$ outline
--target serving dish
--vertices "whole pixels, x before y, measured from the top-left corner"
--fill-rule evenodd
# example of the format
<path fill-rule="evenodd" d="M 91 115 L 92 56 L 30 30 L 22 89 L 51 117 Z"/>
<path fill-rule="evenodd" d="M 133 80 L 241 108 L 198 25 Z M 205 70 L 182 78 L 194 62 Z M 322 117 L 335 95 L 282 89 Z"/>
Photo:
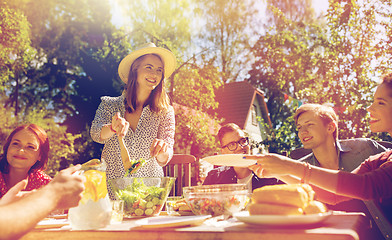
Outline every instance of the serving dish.
<path fill-rule="evenodd" d="M 249 224 L 264 225 L 285 226 L 292 225 L 290 226 L 307 225 L 320 223 L 326 220 L 326 219 L 333 214 L 330 212 L 316 214 L 302 215 L 249 215 L 249 211 L 243 211 L 232 214 L 236 219 L 242 222 Z"/>
<path fill-rule="evenodd" d="M 234 213 L 243 210 L 249 201 L 249 193 L 248 189 L 247 184 L 218 184 L 214 185 L 207 185 L 188 187 L 183 187 L 183 193 L 185 197 L 187 204 L 195 215 L 213 215 L 211 216 L 225 215 L 230 216 Z"/>
<path fill-rule="evenodd" d="M 139 226 L 147 228 L 154 228 L 173 227 L 178 227 L 192 225 L 198 225 L 202 224 L 205 220 L 211 217 L 211 215 L 204 215 L 202 216 L 162 216 L 156 217 L 144 218 L 135 222 L 136 225 Z"/>
<path fill-rule="evenodd" d="M 108 182 L 113 191 L 118 199 L 124 201 L 124 217 L 128 218 L 135 217 L 158 216 L 160 213 L 172 188 L 175 178 L 173 177 L 148 177 L 144 178 L 134 177 L 122 177 L 124 178 L 110 179 Z"/>

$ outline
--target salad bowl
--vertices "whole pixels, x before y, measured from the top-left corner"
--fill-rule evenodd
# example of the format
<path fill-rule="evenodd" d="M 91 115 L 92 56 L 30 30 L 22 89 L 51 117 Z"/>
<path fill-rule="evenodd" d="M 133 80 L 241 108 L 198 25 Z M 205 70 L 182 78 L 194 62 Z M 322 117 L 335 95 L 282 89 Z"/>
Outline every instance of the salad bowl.
<path fill-rule="evenodd" d="M 220 215 L 231 216 L 235 213 L 239 212 L 245 209 L 245 208 L 249 202 L 249 192 L 246 184 L 218 184 L 214 185 L 207 185 L 188 187 L 183 187 L 183 193 L 187 204 L 195 215 L 209 215 L 216 216 Z"/>
<path fill-rule="evenodd" d="M 172 177 L 124 177 L 122 178 L 112 179 L 108 180 L 108 184 L 116 195 L 117 200 L 124 200 L 124 217 L 143 217 L 158 216 L 162 209 L 171 190 L 176 178 Z"/>

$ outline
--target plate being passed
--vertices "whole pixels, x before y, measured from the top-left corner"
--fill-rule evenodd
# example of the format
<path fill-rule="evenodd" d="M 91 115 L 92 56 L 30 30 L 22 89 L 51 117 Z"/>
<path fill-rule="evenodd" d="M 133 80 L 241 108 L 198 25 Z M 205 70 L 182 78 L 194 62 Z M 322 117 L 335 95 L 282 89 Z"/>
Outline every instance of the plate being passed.
<path fill-rule="evenodd" d="M 242 222 L 250 224 L 267 225 L 283 226 L 296 225 L 306 225 L 320 223 L 327 219 L 331 214 L 331 212 L 315 214 L 303 215 L 287 215 L 289 216 L 283 215 L 249 215 L 249 211 L 241 211 L 243 212 L 234 213 L 233 216 Z"/>
<path fill-rule="evenodd" d="M 38 222 L 38 224 L 34 227 L 37 228 L 55 228 L 64 226 L 69 224 L 68 219 L 45 219 Z"/>
<path fill-rule="evenodd" d="M 161 216 L 146 218 L 139 220 L 134 223 L 138 226 L 139 226 L 147 228 L 154 228 L 173 227 L 178 227 L 190 225 L 197 225 L 201 224 L 207 219 L 211 217 L 211 215 L 199 215 L 197 216 Z"/>
<path fill-rule="evenodd" d="M 242 158 L 246 155 L 242 154 L 224 154 L 220 155 L 217 155 L 209 156 L 202 159 L 204 160 L 211 164 L 221 166 L 228 166 L 243 167 L 247 167 L 253 165 L 258 161 L 256 160 L 250 159 L 246 159 Z"/>

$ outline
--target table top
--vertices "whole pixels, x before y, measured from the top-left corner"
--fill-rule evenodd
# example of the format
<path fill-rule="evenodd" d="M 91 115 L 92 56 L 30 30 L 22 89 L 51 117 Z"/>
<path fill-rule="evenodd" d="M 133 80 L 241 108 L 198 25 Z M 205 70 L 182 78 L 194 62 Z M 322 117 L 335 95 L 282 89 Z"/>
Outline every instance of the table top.
<path fill-rule="evenodd" d="M 69 225 L 56 228 L 36 228 L 20 239 L 24 240 L 35 239 L 43 240 L 48 239 L 54 239 L 58 240 L 67 239 L 81 239 L 85 240 L 94 239 L 114 239 L 118 240 L 127 239 L 184 239 L 182 240 L 200 239 L 207 240 L 212 239 L 217 240 L 233 239 L 248 240 L 263 239 L 270 240 L 305 239 L 310 240 L 315 239 L 319 240 L 330 239 L 336 239 L 359 240 L 363 230 L 369 227 L 369 222 L 363 213 L 334 213 L 323 222 L 311 225 L 303 226 L 274 226 L 247 224 L 239 221 L 234 218 L 224 220 L 217 218 L 208 219 L 201 224 L 192 226 L 156 228 L 149 228 L 138 226 L 135 222 L 141 219 L 126 219 L 120 224 L 112 224 L 102 229 L 81 231 L 77 230 L 72 230 Z"/>

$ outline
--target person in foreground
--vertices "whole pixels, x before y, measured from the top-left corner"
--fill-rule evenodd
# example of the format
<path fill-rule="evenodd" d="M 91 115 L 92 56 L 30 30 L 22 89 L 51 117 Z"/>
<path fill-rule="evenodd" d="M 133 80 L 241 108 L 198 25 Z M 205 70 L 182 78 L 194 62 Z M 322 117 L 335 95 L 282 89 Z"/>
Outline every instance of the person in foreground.
<path fill-rule="evenodd" d="M 48 160 L 49 150 L 49 141 L 46 132 L 40 127 L 34 124 L 25 124 L 27 125 L 22 125 L 14 129 L 8 137 L 3 147 L 3 153 L 0 157 L 0 198 L 11 188 L 16 184 L 24 179 L 28 179 L 28 182 L 25 190 L 29 191 L 35 189 L 37 189 L 47 184 L 51 181 L 51 177 L 44 173 Z"/>
<path fill-rule="evenodd" d="M 84 177 L 74 173 L 82 167 L 77 165 L 63 170 L 47 185 L 40 189 L 26 193 L 20 192 L 27 186 L 27 180 L 23 180 L 15 185 L 0 200 L 0 239 L 16 239 L 21 237 L 29 231 L 32 230 L 39 221 L 48 216 L 48 214 L 57 209 L 66 209 L 77 206 L 81 198 L 81 194 L 84 189 Z"/>
<path fill-rule="evenodd" d="M 294 118 L 298 131 L 298 135 L 303 145 L 303 149 L 312 149 L 311 153 L 299 159 L 299 161 L 306 162 L 312 165 L 330 169 L 339 170 L 350 172 L 356 168 L 365 160 L 370 156 L 386 151 L 386 148 L 376 141 L 366 138 L 355 138 L 342 140 L 338 139 L 338 117 L 333 108 L 329 106 L 318 104 L 312 104 L 308 103 L 300 106 L 295 112 Z M 356 199 L 351 200 L 332 205 L 330 203 L 327 207 L 331 210 L 353 212 L 363 212 L 371 219 L 377 219 L 381 213 L 372 210 L 374 207 L 371 201 L 363 201 Z M 372 236 L 377 236 L 382 237 L 377 227 L 376 223 L 372 221 L 371 227 L 367 233 Z M 327 192 L 318 190 L 314 185 L 313 188 L 318 195 L 325 194 L 329 194 L 329 198 L 332 199 L 336 196 Z M 300 180 L 287 177 L 281 177 L 282 180 L 288 183 L 298 183 Z"/>
<path fill-rule="evenodd" d="M 128 169 L 125 169 L 121 156 L 122 139 L 131 159 L 136 160 L 142 159 L 147 160 L 139 170 L 129 175 L 133 177 L 163 177 L 164 173 L 162 167 L 171 159 L 173 152 L 175 125 L 174 109 L 170 104 L 165 89 L 165 79 L 171 75 L 176 67 L 176 58 L 172 52 L 164 48 L 156 47 L 154 43 L 149 43 L 129 54 L 120 62 L 118 70 L 121 79 L 126 85 L 123 94 L 118 97 L 102 97 L 91 127 L 91 135 L 93 140 L 104 145 L 101 158 L 107 163 L 107 180 L 123 177 Z M 108 188 L 110 196 L 114 198 L 112 191 Z"/>
<path fill-rule="evenodd" d="M 278 184 L 278 180 L 275 178 L 260 178 L 255 175 L 251 170 L 246 167 L 234 167 L 222 166 L 209 171 L 207 176 L 202 185 L 222 184 L 239 183 L 245 183 L 249 184 L 247 189 L 252 190 L 267 185 L 271 185 Z M 249 141 L 245 134 L 239 126 L 233 123 L 228 123 L 220 128 L 217 136 L 221 145 L 221 154 L 250 154 L 250 150 Z"/>
<path fill-rule="evenodd" d="M 273 176 L 279 178 L 286 175 L 290 175 L 298 179 L 302 179 L 302 182 L 309 183 L 335 194 L 335 199 L 319 199 L 324 202 L 337 203 L 351 199 L 372 200 L 381 211 L 383 213 L 382 220 L 377 222 L 379 228 L 386 239 L 392 235 L 392 150 L 388 150 L 384 152 L 370 157 L 366 160 L 357 168 L 351 172 L 347 172 L 317 167 L 282 156 L 274 154 L 268 154 L 256 156 L 249 155 L 244 158 L 257 159 L 257 164 L 250 167 L 258 176 L 262 176 L 269 177 Z M 384 75 L 382 83 L 377 87 L 372 105 L 367 109 L 370 114 L 370 128 L 372 132 L 387 132 L 392 135 L 392 73 Z M 322 195 L 325 197 L 329 195 Z"/>
<path fill-rule="evenodd" d="M 303 149 L 311 149 L 313 152 L 298 160 L 306 162 L 312 165 L 331 169 L 347 171 L 352 171 L 356 168 L 366 159 L 370 156 L 386 151 L 386 148 L 374 140 L 366 138 L 357 138 L 341 140 L 338 139 L 338 117 L 332 107 L 319 104 L 302 104 L 295 112 L 294 117 L 298 132 L 298 136 L 303 145 Z"/>

